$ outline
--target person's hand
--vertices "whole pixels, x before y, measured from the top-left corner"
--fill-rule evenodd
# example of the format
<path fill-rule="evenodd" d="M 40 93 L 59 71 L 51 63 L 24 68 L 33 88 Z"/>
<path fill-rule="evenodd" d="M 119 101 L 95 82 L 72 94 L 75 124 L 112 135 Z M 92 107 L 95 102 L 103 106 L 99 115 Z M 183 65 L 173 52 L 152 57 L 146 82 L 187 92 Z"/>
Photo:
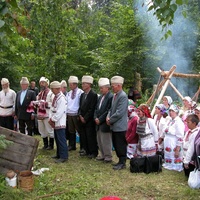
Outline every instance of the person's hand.
<path fill-rule="evenodd" d="M 81 122 L 85 124 L 86 122 L 84 118 L 80 115 L 80 118 Z"/>
<path fill-rule="evenodd" d="M 189 169 L 189 164 L 185 164 L 184 162 L 184 167 L 185 169 Z"/>
<path fill-rule="evenodd" d="M 176 157 L 174 158 L 178 158 L 180 153 L 180 148 L 176 147 L 174 156 Z"/>
<path fill-rule="evenodd" d="M 35 118 L 35 116 L 33 112 L 31 115 L 31 120 L 34 120 Z"/>
<path fill-rule="evenodd" d="M 107 125 L 111 126 L 110 125 L 110 118 L 107 117 L 106 120 Z"/>
<path fill-rule="evenodd" d="M 96 125 L 99 125 L 100 123 L 99 119 L 97 117 L 95 120 Z"/>
<path fill-rule="evenodd" d="M 14 119 L 17 120 L 18 120 L 18 119 L 17 115 L 14 115 Z"/>
<path fill-rule="evenodd" d="M 158 142 L 159 146 L 163 141 L 163 138 L 159 138 Z"/>
<path fill-rule="evenodd" d="M 52 128 L 55 128 L 55 122 L 50 119 L 48 122 Z"/>

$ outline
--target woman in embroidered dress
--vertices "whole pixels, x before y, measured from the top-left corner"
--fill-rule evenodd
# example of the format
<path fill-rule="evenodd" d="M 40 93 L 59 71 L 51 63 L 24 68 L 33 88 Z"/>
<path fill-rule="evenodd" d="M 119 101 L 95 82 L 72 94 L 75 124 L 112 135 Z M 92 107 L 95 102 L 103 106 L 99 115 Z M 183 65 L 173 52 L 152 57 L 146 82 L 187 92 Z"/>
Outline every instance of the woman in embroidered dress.
<path fill-rule="evenodd" d="M 165 104 L 158 104 L 157 106 L 156 104 L 155 113 L 154 119 L 158 132 L 158 139 L 159 137 L 158 144 L 158 150 L 161 154 L 162 156 L 163 154 L 164 146 L 163 142 L 164 134 L 163 136 L 165 126 L 167 125 L 165 124 L 168 124 L 171 118 L 167 115 L 165 106 L 163 105 Z"/>
<path fill-rule="evenodd" d="M 128 144 L 127 147 L 127 158 L 131 159 L 132 158 L 136 156 L 137 152 L 138 136 L 138 134 L 136 132 L 137 123 L 138 119 L 137 113 L 135 112 L 136 108 L 134 105 L 129 105 L 128 108 L 128 128 L 126 132 L 126 140 Z"/>
<path fill-rule="evenodd" d="M 169 96 L 164 96 L 163 99 L 163 103 L 166 110 L 166 113 L 169 114 L 169 108 L 173 101 L 171 97 Z"/>
<path fill-rule="evenodd" d="M 189 114 L 194 114 L 194 111 L 193 106 L 194 102 L 192 100 L 189 96 L 185 96 L 183 99 L 183 107 L 181 111 L 180 116 L 182 119 L 185 125 L 184 133 L 185 133 L 189 130 L 187 124 L 186 119 Z"/>
<path fill-rule="evenodd" d="M 150 111 L 147 105 L 146 105 L 143 104 L 138 107 L 137 112 L 139 119 L 137 125 L 136 132 L 139 136 L 138 147 L 137 152 L 138 156 L 154 156 L 156 153 L 157 149 L 158 137 L 158 132 L 155 123 L 150 114 Z"/>
<path fill-rule="evenodd" d="M 171 118 L 170 122 L 168 124 L 165 129 L 164 134 L 165 134 L 164 139 L 164 162 L 163 167 L 170 170 L 181 171 L 183 170 L 182 162 L 183 158 L 183 153 L 182 146 L 184 134 L 184 124 L 181 119 L 178 115 L 179 111 L 178 107 L 175 105 L 171 105 L 169 109 L 169 114 Z"/>

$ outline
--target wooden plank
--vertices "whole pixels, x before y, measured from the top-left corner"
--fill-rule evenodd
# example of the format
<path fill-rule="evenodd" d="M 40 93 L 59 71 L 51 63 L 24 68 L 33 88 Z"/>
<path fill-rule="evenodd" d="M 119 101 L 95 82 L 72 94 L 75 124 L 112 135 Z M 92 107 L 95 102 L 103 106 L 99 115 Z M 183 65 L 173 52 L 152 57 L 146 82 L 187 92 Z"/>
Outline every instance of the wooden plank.
<path fill-rule="evenodd" d="M 1 134 L 5 135 L 7 140 L 14 141 L 20 144 L 28 145 L 33 146 L 35 141 L 35 138 L 32 137 L 18 132 L 14 131 L 1 127 L 0 128 L 0 134 Z"/>
<path fill-rule="evenodd" d="M 5 149 L 1 151 L 0 152 L 0 173 L 4 174 L 9 170 L 19 171 L 26 170 L 31 170 L 32 166 L 33 166 L 34 158 L 36 154 L 39 143 L 39 141 L 33 137 L 26 135 L 1 127 L 0 128 L 0 135 L 5 135 L 6 139 L 13 142 L 14 143 L 10 145 Z"/>

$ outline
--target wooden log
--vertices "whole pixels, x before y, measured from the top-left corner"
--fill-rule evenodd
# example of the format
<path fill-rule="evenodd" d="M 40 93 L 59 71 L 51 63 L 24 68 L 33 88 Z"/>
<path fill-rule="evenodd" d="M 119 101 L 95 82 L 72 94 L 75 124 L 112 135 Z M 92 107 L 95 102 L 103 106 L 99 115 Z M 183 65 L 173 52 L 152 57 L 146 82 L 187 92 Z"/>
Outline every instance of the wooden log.
<path fill-rule="evenodd" d="M 182 101 L 183 97 L 181 94 L 176 88 L 173 83 L 169 82 L 170 85 L 181 99 Z"/>
<path fill-rule="evenodd" d="M 39 141 L 33 137 L 17 132 L 1 127 L 0 128 L 0 135 L 5 135 L 6 139 L 13 142 L 14 143 L 10 145 L 5 149 L 0 151 L 0 173 L 4 174 L 9 170 L 19 171 L 26 170 L 31 170 L 31 169 L 33 165 L 34 158 L 36 154 L 39 143 Z"/>
<path fill-rule="evenodd" d="M 189 74 L 177 73 L 176 71 L 173 75 L 173 77 L 187 78 L 200 78 L 200 74 Z"/>

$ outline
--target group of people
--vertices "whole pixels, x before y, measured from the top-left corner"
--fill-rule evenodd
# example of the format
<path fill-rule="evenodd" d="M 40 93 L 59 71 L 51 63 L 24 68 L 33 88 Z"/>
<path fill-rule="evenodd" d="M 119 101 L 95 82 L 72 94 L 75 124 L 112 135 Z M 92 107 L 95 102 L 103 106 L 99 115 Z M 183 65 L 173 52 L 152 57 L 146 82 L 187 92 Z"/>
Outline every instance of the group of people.
<path fill-rule="evenodd" d="M 128 129 L 126 134 L 126 138 L 128 143 L 127 152 L 127 157 L 131 158 L 139 156 L 152 156 L 158 154 L 163 155 L 163 167 L 169 170 L 181 171 L 184 170 L 186 176 L 188 177 L 190 172 L 199 167 L 198 161 L 200 154 L 200 109 L 192 99 L 188 96 L 183 98 L 183 107 L 181 108 L 174 104 L 170 96 L 164 96 L 162 104 L 155 105 L 155 115 L 152 117 L 149 109 L 147 105 L 140 105 L 137 109 L 133 101 L 129 101 L 128 112 L 129 119 L 128 124 Z"/>
<path fill-rule="evenodd" d="M 155 115 L 151 116 L 149 106 L 142 104 L 136 108 L 136 103 L 129 99 L 123 89 L 124 78 L 120 76 L 115 76 L 110 79 L 101 77 L 98 81 L 100 96 L 92 89 L 93 81 L 93 77 L 88 75 L 83 75 L 81 82 L 82 89 L 78 87 L 79 79 L 75 76 L 69 76 L 68 83 L 70 90 L 67 92 L 67 84 L 64 80 L 60 82 L 56 81 L 51 82 L 45 77 L 41 77 L 39 81 L 40 88 L 40 92 L 36 93 L 33 88 L 29 88 L 29 80 L 23 76 L 20 82 L 21 90 L 17 94 L 10 88 L 8 79 L 3 77 L 1 81 L 2 89 L 0 93 L 0 126 L 14 130 L 13 119 L 17 120 L 19 124 L 19 132 L 32 136 L 33 125 L 33 121 L 36 120 L 38 125 L 38 130 L 43 140 L 43 150 L 50 150 L 54 148 L 54 138 L 57 148 L 56 154 L 54 157 L 56 164 L 68 161 L 68 151 L 76 150 L 76 134 L 78 133 L 80 137 L 80 156 L 86 156 L 105 163 L 112 163 L 112 149 L 114 148 L 119 161 L 112 166 L 115 171 L 126 168 L 126 160 L 134 157 L 153 156 L 156 154 L 162 154 L 164 160 L 163 167 L 170 170 L 182 171 L 184 169 L 186 177 L 197 165 L 197 157 L 200 156 L 200 136 L 199 129 L 200 109 L 190 97 L 186 96 L 183 100 L 183 109 L 174 104 L 170 96 L 164 96 L 162 104 L 156 104 Z"/>

